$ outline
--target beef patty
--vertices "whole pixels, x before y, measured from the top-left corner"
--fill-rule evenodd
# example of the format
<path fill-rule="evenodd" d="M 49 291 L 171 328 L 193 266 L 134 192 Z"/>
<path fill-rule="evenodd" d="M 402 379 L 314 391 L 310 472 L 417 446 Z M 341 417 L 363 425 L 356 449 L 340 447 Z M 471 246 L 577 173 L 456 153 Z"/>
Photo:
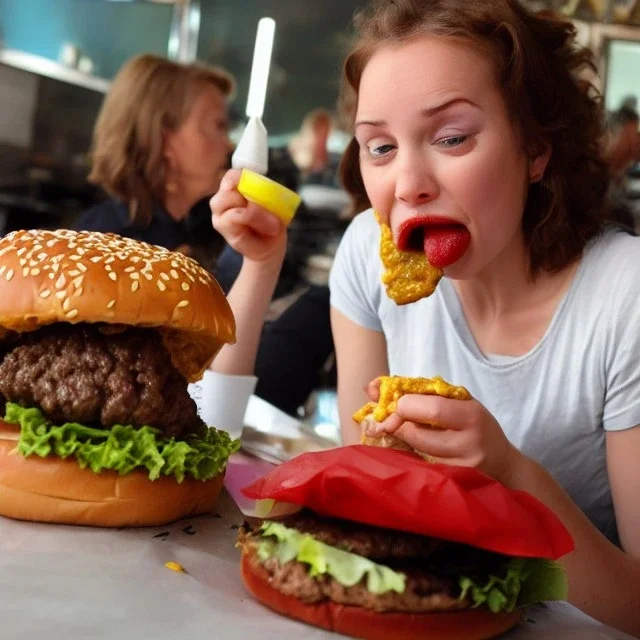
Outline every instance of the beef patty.
<path fill-rule="evenodd" d="M 433 612 L 465 609 L 471 606 L 470 600 L 460 598 L 459 575 L 486 576 L 501 565 L 500 555 L 465 545 L 390 529 L 385 529 L 345 520 L 322 517 L 308 509 L 283 519 L 282 524 L 313 536 L 317 540 L 367 558 L 400 572 L 406 576 L 405 590 L 402 594 L 392 591 L 377 595 L 368 592 L 364 580 L 350 588 L 341 585 L 328 575 L 310 576 L 308 565 L 294 560 L 282 564 L 275 558 L 270 558 L 263 563 L 258 559 L 256 548 L 261 539 L 259 527 L 247 524 L 239 531 L 238 545 L 259 572 L 265 572 L 270 585 L 286 595 L 290 595 L 310 604 L 330 600 L 345 605 L 360 606 L 377 611 Z"/>
<path fill-rule="evenodd" d="M 111 427 L 116 424 L 156 427 L 167 436 L 181 437 L 201 431 L 204 425 L 198 416 L 195 403 L 188 394 L 186 380 L 175 368 L 158 332 L 150 329 L 102 325 L 58 323 L 31 333 L 12 334 L 0 349 L 0 394 L 7 400 L 26 407 L 37 406 L 55 423 L 72 421 L 91 426 Z"/>

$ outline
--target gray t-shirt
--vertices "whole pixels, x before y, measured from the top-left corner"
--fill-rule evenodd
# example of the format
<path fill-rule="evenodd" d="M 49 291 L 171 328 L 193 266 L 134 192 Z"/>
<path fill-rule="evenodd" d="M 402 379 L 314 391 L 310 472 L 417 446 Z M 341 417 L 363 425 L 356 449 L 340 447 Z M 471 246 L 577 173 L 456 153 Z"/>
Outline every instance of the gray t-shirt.
<path fill-rule="evenodd" d="M 387 297 L 380 280 L 382 268 L 378 255 L 379 229 L 371 210 L 356 216 L 341 242 L 330 277 L 331 304 L 358 325 L 385 333 L 391 375 L 432 377 L 439 374 L 450 383 L 464 386 L 497 418 L 509 440 L 525 454 L 540 462 L 559 482 L 596 526 L 613 541 L 617 536 L 606 463 L 605 430 L 624 430 L 640 424 L 640 239 L 613 229 L 605 231 L 586 248 L 575 278 L 556 311 L 543 339 L 525 355 L 513 358 L 487 355 L 480 351 L 468 327 L 456 293 L 448 278 L 443 278 L 432 296 L 407 306 L 398 306 Z"/>

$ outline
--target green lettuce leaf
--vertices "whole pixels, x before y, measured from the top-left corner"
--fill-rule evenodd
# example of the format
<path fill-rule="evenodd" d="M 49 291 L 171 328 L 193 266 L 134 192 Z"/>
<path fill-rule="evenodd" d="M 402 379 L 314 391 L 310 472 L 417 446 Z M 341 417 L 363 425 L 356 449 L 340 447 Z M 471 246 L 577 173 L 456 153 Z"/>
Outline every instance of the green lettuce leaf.
<path fill-rule="evenodd" d="M 499 573 L 502 577 L 494 575 L 481 579 L 468 577 L 459 577 L 459 584 L 462 590 L 460 598 L 468 597 L 475 607 L 482 606 L 495 613 L 512 611 L 518 606 L 525 606 L 536 602 L 548 600 L 562 600 L 567 598 L 567 580 L 563 568 L 558 564 L 549 560 L 522 558 L 511 558 Z"/>
<path fill-rule="evenodd" d="M 261 528 L 263 538 L 257 547 L 258 559 L 262 562 L 274 556 L 281 565 L 293 560 L 309 565 L 309 574 L 314 577 L 321 575 L 328 574 L 340 584 L 349 587 L 359 583 L 365 576 L 368 591 L 378 595 L 389 591 L 404 592 L 405 586 L 405 575 L 386 567 L 375 563 L 368 559 L 325 544 L 315 539 L 309 534 L 302 533 L 294 529 L 288 528 L 277 522 L 264 522 Z"/>
<path fill-rule="evenodd" d="M 307 564 L 311 577 L 327 574 L 346 588 L 357 584 L 365 577 L 368 591 L 378 595 L 392 590 L 402 594 L 405 590 L 406 578 L 404 574 L 357 555 L 320 542 L 308 534 L 289 528 L 278 522 L 266 521 L 261 526 L 261 540 L 258 546 L 258 558 L 262 563 L 273 556 L 281 564 L 294 560 Z M 567 580 L 561 565 L 548 560 L 505 557 L 505 562 L 496 567 L 496 575 L 468 577 L 464 576 L 459 577 L 460 599 L 468 598 L 474 607 L 484 607 L 495 613 L 511 611 L 515 608 L 541 601 L 567 599 Z"/>
<path fill-rule="evenodd" d="M 5 421 L 21 425 L 21 431 L 17 451 L 24 456 L 36 455 L 43 457 L 54 455 L 64 458 L 74 456 L 81 468 L 89 468 L 96 473 L 106 470 L 115 470 L 122 476 L 136 469 L 146 469 L 151 480 L 164 476 L 174 476 L 179 483 L 187 476 L 204 481 L 210 479 L 224 470 L 229 456 L 240 449 L 240 441 L 231 439 L 227 432 L 209 427 L 202 437 L 188 436 L 186 440 L 165 439 L 159 430 L 147 426 L 137 429 L 130 425 L 116 425 L 109 429 L 94 428 L 75 423 L 66 423 L 59 426 L 53 425 L 38 408 L 25 408 L 13 403 L 7 403 Z"/>

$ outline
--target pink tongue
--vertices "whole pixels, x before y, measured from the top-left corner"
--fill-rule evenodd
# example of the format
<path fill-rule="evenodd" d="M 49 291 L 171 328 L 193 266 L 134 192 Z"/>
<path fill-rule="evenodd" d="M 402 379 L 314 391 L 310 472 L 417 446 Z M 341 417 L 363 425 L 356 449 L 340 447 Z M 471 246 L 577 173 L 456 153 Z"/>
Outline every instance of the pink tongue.
<path fill-rule="evenodd" d="M 454 263 L 461 258 L 468 248 L 470 241 L 470 234 L 466 227 L 459 225 L 436 225 L 425 227 L 424 236 L 424 251 L 427 258 L 432 265 L 439 268 L 444 268 Z"/>

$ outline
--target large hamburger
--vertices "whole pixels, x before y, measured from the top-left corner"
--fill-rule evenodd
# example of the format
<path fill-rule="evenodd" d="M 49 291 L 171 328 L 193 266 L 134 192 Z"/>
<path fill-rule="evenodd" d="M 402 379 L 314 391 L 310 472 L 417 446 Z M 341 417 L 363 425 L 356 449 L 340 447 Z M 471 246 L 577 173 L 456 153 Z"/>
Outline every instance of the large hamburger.
<path fill-rule="evenodd" d="M 246 587 L 262 603 L 284 615 L 336 632 L 370 640 L 478 640 L 494 637 L 514 626 L 522 616 L 522 607 L 535 601 L 566 598 L 566 580 L 562 568 L 553 561 L 572 550 L 574 544 L 566 529 L 550 510 L 527 493 L 511 490 L 478 471 L 469 468 L 427 463 L 410 452 L 360 445 L 302 455 L 278 467 L 243 490 L 244 495 L 257 501 L 256 513 L 263 518 L 246 523 L 240 532 L 241 570 Z"/>
<path fill-rule="evenodd" d="M 0 239 L 0 410 L 5 421 L 0 422 L 0 515 L 27 520 L 106 526 L 156 525 L 210 510 L 219 493 L 228 456 L 240 446 L 227 433 L 204 425 L 187 390 L 188 383 L 199 379 L 223 344 L 235 341 L 235 325 L 232 312 L 216 280 L 187 256 L 111 234 L 61 231 L 16 231 Z"/>

